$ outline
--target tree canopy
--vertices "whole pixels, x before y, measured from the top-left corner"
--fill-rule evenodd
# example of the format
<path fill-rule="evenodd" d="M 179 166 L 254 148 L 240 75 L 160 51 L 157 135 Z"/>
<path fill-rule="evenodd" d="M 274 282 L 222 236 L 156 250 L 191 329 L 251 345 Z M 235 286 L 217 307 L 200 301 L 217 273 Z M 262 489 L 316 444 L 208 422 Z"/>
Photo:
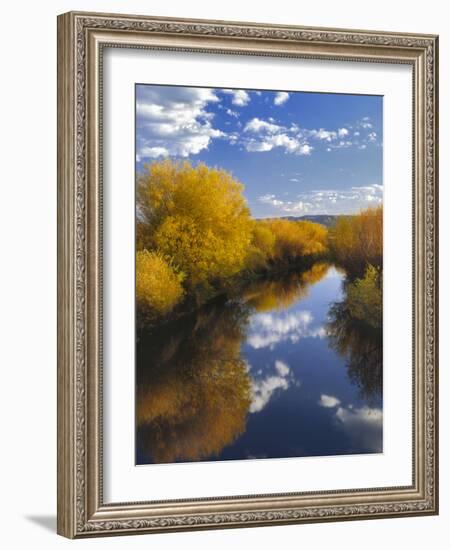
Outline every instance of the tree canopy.
<path fill-rule="evenodd" d="M 185 275 L 187 285 L 193 287 L 219 277 L 223 278 L 231 276 L 243 269 L 251 237 L 252 225 L 249 209 L 242 194 L 243 186 L 224 170 L 208 167 L 201 163 L 194 167 L 188 161 L 176 162 L 167 160 L 146 165 L 146 170 L 139 179 L 137 193 L 138 205 L 139 245 L 148 248 L 154 248 L 160 251 L 163 256 L 170 258 L 174 266 Z"/>
<path fill-rule="evenodd" d="M 336 260 L 348 270 L 358 274 L 364 274 L 367 265 L 371 264 L 378 267 L 382 267 L 383 247 L 383 209 L 381 205 L 378 207 L 365 209 L 355 216 L 340 216 L 337 220 L 334 228 L 330 229 L 330 248 Z"/>

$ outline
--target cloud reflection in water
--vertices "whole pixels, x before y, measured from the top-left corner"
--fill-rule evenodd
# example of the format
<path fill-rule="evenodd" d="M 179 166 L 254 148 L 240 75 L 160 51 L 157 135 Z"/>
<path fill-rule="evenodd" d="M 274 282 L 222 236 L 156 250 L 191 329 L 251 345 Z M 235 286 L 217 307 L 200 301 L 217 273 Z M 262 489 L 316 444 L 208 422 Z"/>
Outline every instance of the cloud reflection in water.
<path fill-rule="evenodd" d="M 251 387 L 252 387 L 252 399 L 249 410 L 250 413 L 254 413 L 259 412 L 264 409 L 278 389 L 286 391 L 294 380 L 292 376 L 290 367 L 282 361 L 276 359 L 275 364 L 275 373 L 269 375 L 261 379 L 253 379 Z"/>
<path fill-rule="evenodd" d="M 296 343 L 302 338 L 323 338 L 327 335 L 323 326 L 313 327 L 313 317 L 310 311 L 304 310 L 294 312 L 290 312 L 283 314 L 274 314 L 266 313 L 255 315 L 251 320 L 246 343 L 254 349 L 258 349 L 268 347 L 273 350 L 275 345 L 284 342 Z"/>

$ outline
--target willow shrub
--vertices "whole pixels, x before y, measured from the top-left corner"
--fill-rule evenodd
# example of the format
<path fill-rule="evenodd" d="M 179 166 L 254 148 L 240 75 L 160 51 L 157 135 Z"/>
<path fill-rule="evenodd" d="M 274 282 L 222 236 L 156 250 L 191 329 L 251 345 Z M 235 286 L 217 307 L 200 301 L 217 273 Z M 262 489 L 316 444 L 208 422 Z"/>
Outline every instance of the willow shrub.
<path fill-rule="evenodd" d="M 329 232 L 330 238 L 329 240 L 330 248 L 336 261 L 352 272 L 359 274 L 364 273 L 366 266 L 370 264 L 378 267 L 382 267 L 383 243 L 383 208 L 381 206 L 374 208 L 369 208 L 353 216 L 342 216 L 338 218 L 335 225 Z"/>
<path fill-rule="evenodd" d="M 382 290 L 380 270 L 369 264 L 366 270 L 363 278 L 358 278 L 347 286 L 347 296 L 348 310 L 352 317 L 365 322 L 376 329 L 382 326 Z"/>
<path fill-rule="evenodd" d="M 144 173 L 139 177 L 137 190 L 138 206 L 138 246 L 159 250 L 166 257 L 171 259 L 172 264 L 185 274 L 185 287 L 191 291 L 214 280 L 231 277 L 243 269 L 250 245 L 252 224 L 249 209 L 242 193 L 244 186 L 224 170 L 209 167 L 201 163 L 193 167 L 188 161 L 180 162 L 165 160 L 146 165 Z"/>
<path fill-rule="evenodd" d="M 246 269 L 253 271 L 259 271 L 266 268 L 269 260 L 273 257 L 275 242 L 275 235 L 267 224 L 267 222 L 254 220 L 253 224 L 251 241 L 246 262 Z"/>
<path fill-rule="evenodd" d="M 140 314 L 146 319 L 150 319 L 167 314 L 180 302 L 183 297 L 184 291 L 182 285 L 182 275 L 175 272 L 169 263 L 158 253 L 145 250 L 139 250 L 136 255 L 136 298 Z"/>
<path fill-rule="evenodd" d="M 327 228 L 319 224 L 307 221 L 292 221 L 284 219 L 274 219 L 264 222 L 266 226 L 271 230 L 275 238 L 274 249 L 272 258 L 275 263 L 289 263 L 294 262 L 306 256 L 318 256 L 324 254 L 327 249 Z"/>

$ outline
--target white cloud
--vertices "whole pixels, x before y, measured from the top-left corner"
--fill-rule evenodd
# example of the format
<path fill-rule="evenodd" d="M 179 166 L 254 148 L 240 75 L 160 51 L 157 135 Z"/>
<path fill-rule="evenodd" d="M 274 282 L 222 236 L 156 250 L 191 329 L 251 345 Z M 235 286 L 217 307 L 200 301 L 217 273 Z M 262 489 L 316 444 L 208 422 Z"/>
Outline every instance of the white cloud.
<path fill-rule="evenodd" d="M 233 145 L 237 143 L 239 138 L 239 133 L 237 132 L 232 132 L 228 134 L 227 135 L 225 138 L 226 139 Z"/>
<path fill-rule="evenodd" d="M 339 399 L 338 398 L 334 396 L 330 396 L 326 394 L 322 394 L 320 397 L 319 404 L 322 407 L 329 408 L 333 408 L 337 406 L 341 403 Z"/>
<path fill-rule="evenodd" d="M 281 377 L 282 376 L 287 376 L 290 372 L 290 367 L 285 363 L 280 360 L 276 360 L 278 361 L 275 361 L 275 368 Z"/>
<path fill-rule="evenodd" d="M 376 131 L 374 131 L 374 124 L 370 117 L 366 116 L 358 120 L 352 125 L 348 127 L 352 129 L 351 141 L 350 145 L 354 145 L 358 150 L 364 150 L 368 148 L 368 146 L 375 145 L 379 142 L 379 137 Z M 350 146 L 346 143 L 350 141 L 350 131 L 346 128 L 342 128 L 338 130 L 339 138 L 344 138 L 344 147 Z M 345 130 L 348 132 L 342 135 L 341 130 Z"/>
<path fill-rule="evenodd" d="M 262 380 L 254 382 L 252 386 L 252 393 L 253 395 L 249 410 L 250 413 L 260 412 L 268 403 L 276 390 L 281 389 L 286 390 L 289 386 L 289 381 L 280 376 L 270 376 Z"/>
<path fill-rule="evenodd" d="M 350 130 L 346 127 L 341 127 L 335 130 L 322 128 L 316 129 L 301 128 L 296 122 L 286 126 L 277 124 L 271 116 L 266 120 L 255 117 L 245 125 L 244 132 L 253 134 L 255 137 L 244 139 L 242 143 L 248 152 L 265 152 L 270 151 L 277 147 L 284 148 L 285 152 L 300 155 L 310 155 L 314 149 L 310 142 L 315 141 L 326 144 L 326 152 L 354 147 L 360 150 L 367 148 L 368 144 L 375 144 L 377 140 L 377 133 L 369 132 L 368 128 L 372 128 L 372 124 L 364 119 L 358 120 L 355 126 L 363 131 L 363 136 L 359 130 L 353 133 L 352 139 L 350 139 Z"/>
<path fill-rule="evenodd" d="M 268 121 L 255 117 L 248 122 L 244 128 L 244 132 L 254 134 L 257 136 L 244 140 L 244 144 L 247 151 L 252 152 L 265 152 L 273 150 L 275 148 L 282 148 L 288 153 L 304 156 L 310 155 L 313 150 L 313 148 L 302 134 L 298 133 L 298 128 L 295 124 L 289 128 L 276 124 L 273 118 L 269 117 Z"/>
<path fill-rule="evenodd" d="M 296 343 L 302 338 L 322 338 L 326 335 L 323 327 L 313 327 L 313 315 L 309 311 L 303 310 L 297 312 L 278 314 L 267 313 L 255 315 L 251 320 L 247 339 L 247 343 L 254 349 L 259 349 L 267 347 L 274 349 L 275 345 L 287 341 L 292 343 Z"/>
<path fill-rule="evenodd" d="M 336 131 L 331 131 L 321 128 L 318 130 L 309 130 L 309 135 L 315 139 L 322 140 L 326 140 L 324 141 L 330 142 L 336 139 L 337 135 Z"/>
<path fill-rule="evenodd" d="M 260 202 L 261 202 L 272 205 L 273 206 L 279 206 L 283 204 L 284 204 L 282 200 L 277 200 L 274 195 L 270 194 L 267 194 L 260 197 L 259 198 Z"/>
<path fill-rule="evenodd" d="M 381 409 L 364 406 L 360 408 L 355 408 L 349 405 L 347 408 L 340 407 L 336 410 L 335 416 L 349 436 L 358 447 L 364 447 L 370 452 L 382 452 L 382 440 L 383 418 L 383 413 Z"/>
<path fill-rule="evenodd" d="M 379 184 L 373 184 L 364 186 L 354 186 L 349 189 L 344 190 L 334 189 L 326 189 L 306 191 L 298 194 L 295 200 L 285 200 L 280 198 L 273 194 L 264 195 L 260 197 L 258 201 L 275 207 L 279 214 L 296 215 L 307 214 L 353 214 L 369 206 L 375 206 L 383 203 L 383 186 Z"/>
<path fill-rule="evenodd" d="M 289 93 L 285 92 L 277 92 L 277 93 L 274 99 L 274 104 L 277 105 L 281 105 L 285 103 L 289 98 Z"/>
<path fill-rule="evenodd" d="M 206 110 L 209 103 L 217 103 L 219 99 L 214 90 L 203 88 L 146 86 L 139 86 L 137 94 L 137 160 L 142 160 L 168 156 L 174 156 L 187 157 L 192 154 L 196 154 L 208 147 L 212 139 L 216 138 L 225 137 L 225 133 L 213 127 L 211 122 L 214 115 Z"/>
<path fill-rule="evenodd" d="M 266 204 L 276 207 L 283 212 L 289 214 L 299 214 L 308 212 L 309 208 L 313 206 L 311 203 L 300 201 L 289 201 L 278 199 L 273 195 L 264 195 L 259 197 L 259 201 Z"/>
<path fill-rule="evenodd" d="M 231 145 L 238 144 L 250 153 L 262 153 L 280 149 L 286 153 L 301 156 L 310 156 L 314 150 L 313 143 L 319 148 L 324 144 L 327 152 L 352 147 L 361 150 L 378 143 L 378 135 L 372 128 L 372 123 L 369 117 L 364 117 L 351 126 L 334 129 L 311 129 L 301 128 L 296 122 L 286 126 L 278 124 L 271 116 L 265 120 L 255 117 L 245 124 L 243 131 L 227 133 L 214 126 L 214 113 L 207 107 L 214 104 L 223 109 L 228 116 L 236 118 L 236 126 L 242 129 L 242 124 L 239 120 L 240 112 L 221 105 L 221 93 L 230 95 L 232 104 L 242 108 L 251 101 L 251 93 L 244 90 L 217 90 L 205 88 L 194 88 L 170 86 L 139 86 L 136 105 L 137 117 L 137 152 L 136 157 L 138 161 L 172 156 L 185 158 L 199 153 L 208 148 L 215 139 L 227 139 Z M 286 212 L 294 212 L 307 211 L 309 200 L 303 200 L 293 204 L 285 204 Z M 278 92 L 273 100 L 278 106 L 289 100 L 289 92 Z M 356 129 L 351 138 L 349 128 Z M 229 120 L 224 122 L 225 128 L 231 124 Z M 329 198 L 333 205 L 337 202 Z"/>
<path fill-rule="evenodd" d="M 232 117 L 237 118 L 239 118 L 239 113 L 237 111 L 233 111 L 232 109 L 227 108 L 225 113 Z"/>
<path fill-rule="evenodd" d="M 276 134 L 278 135 L 268 137 L 269 142 L 274 147 L 284 147 L 287 151 L 292 152 L 296 151 L 301 144 L 294 138 L 290 137 L 286 134 Z"/>
<path fill-rule="evenodd" d="M 313 149 L 313 147 L 306 143 L 302 143 L 297 139 L 289 136 L 285 133 L 273 134 L 265 135 L 261 138 L 261 142 L 251 138 L 245 145 L 248 152 L 266 152 L 278 147 L 283 148 L 288 153 L 299 155 L 310 155 Z"/>
<path fill-rule="evenodd" d="M 225 90 L 224 88 L 223 93 L 228 94 L 232 96 L 232 104 L 240 107 L 245 106 L 250 102 L 250 95 L 244 90 Z"/>
<path fill-rule="evenodd" d="M 325 142 L 327 144 L 326 151 L 329 152 L 340 149 L 345 149 L 354 146 L 361 149 L 359 140 L 360 132 L 353 132 L 353 139 L 349 139 L 350 133 L 349 129 L 345 127 L 341 127 L 336 130 L 328 130 L 323 128 L 317 129 L 303 130 L 303 134 L 306 135 L 312 139 Z M 361 124 L 366 124 L 368 123 L 358 122 L 358 127 L 361 127 Z"/>
<path fill-rule="evenodd" d="M 377 408 L 371 408 L 367 406 L 364 406 L 360 408 L 347 408 L 339 407 L 336 413 L 336 417 L 342 422 L 347 425 L 353 425 L 361 423 L 365 425 L 374 425 L 376 426 L 381 425 L 383 417 L 382 410 Z"/>
<path fill-rule="evenodd" d="M 313 147 L 306 143 L 301 145 L 297 154 L 306 155 L 310 155 L 313 150 Z"/>
<path fill-rule="evenodd" d="M 246 144 L 247 151 L 259 152 L 266 151 L 270 151 L 277 147 L 284 149 L 286 153 L 291 153 L 297 155 L 310 155 L 313 149 L 313 147 L 307 143 L 303 143 L 297 139 L 289 136 L 283 133 L 275 134 L 264 136 L 260 142 L 253 139 L 249 140 Z"/>
<path fill-rule="evenodd" d="M 261 133 L 259 132 L 275 133 L 284 129 L 280 126 L 273 123 L 273 118 L 270 123 L 255 117 L 246 124 L 244 128 L 244 132 Z"/>
<path fill-rule="evenodd" d="M 250 152 L 264 152 L 272 150 L 273 146 L 269 143 L 265 142 L 258 142 L 254 140 L 252 140 L 246 143 L 246 150 Z"/>
<path fill-rule="evenodd" d="M 151 158 L 166 157 L 170 154 L 169 153 L 168 149 L 164 147 L 143 147 L 140 151 L 139 157 L 142 158 Z"/>
<path fill-rule="evenodd" d="M 280 360 L 275 360 L 275 368 L 276 374 L 271 374 L 261 379 L 252 380 L 252 399 L 249 410 L 250 413 L 255 413 L 259 412 L 265 408 L 277 390 L 287 390 L 294 378 L 289 377 L 291 371 L 289 366 L 284 362 Z"/>
<path fill-rule="evenodd" d="M 310 207 L 310 203 L 306 203 L 302 201 L 286 201 L 283 208 L 286 213 L 291 214 L 301 214 L 306 213 L 308 212 Z"/>
<path fill-rule="evenodd" d="M 360 127 L 364 129 L 370 129 L 373 127 L 372 123 L 369 122 L 370 119 L 368 117 L 364 117 L 360 123 L 359 124 Z"/>

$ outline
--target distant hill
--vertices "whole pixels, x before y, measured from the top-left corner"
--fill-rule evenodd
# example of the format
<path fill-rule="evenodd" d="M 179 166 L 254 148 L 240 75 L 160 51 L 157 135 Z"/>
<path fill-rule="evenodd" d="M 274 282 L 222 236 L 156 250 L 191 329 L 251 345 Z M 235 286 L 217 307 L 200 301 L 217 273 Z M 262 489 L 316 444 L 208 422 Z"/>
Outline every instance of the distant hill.
<path fill-rule="evenodd" d="M 331 227 L 339 216 L 335 215 L 305 215 L 296 217 L 294 216 L 287 216 L 282 219 L 287 219 L 293 221 L 309 221 L 321 224 L 327 227 Z"/>
<path fill-rule="evenodd" d="M 262 219 L 284 219 L 292 221 L 310 221 L 316 223 L 321 224 L 328 228 L 332 226 L 335 222 L 341 215 L 328 215 L 322 214 L 324 215 L 314 215 L 292 216 L 284 216 L 277 218 L 259 218 Z M 344 216 L 349 216 L 348 214 Z"/>
<path fill-rule="evenodd" d="M 268 219 L 283 219 L 293 221 L 310 221 L 316 223 L 322 224 L 328 228 L 334 224 L 339 215 L 304 215 L 302 216 L 284 216 L 277 218 L 265 218 Z"/>

